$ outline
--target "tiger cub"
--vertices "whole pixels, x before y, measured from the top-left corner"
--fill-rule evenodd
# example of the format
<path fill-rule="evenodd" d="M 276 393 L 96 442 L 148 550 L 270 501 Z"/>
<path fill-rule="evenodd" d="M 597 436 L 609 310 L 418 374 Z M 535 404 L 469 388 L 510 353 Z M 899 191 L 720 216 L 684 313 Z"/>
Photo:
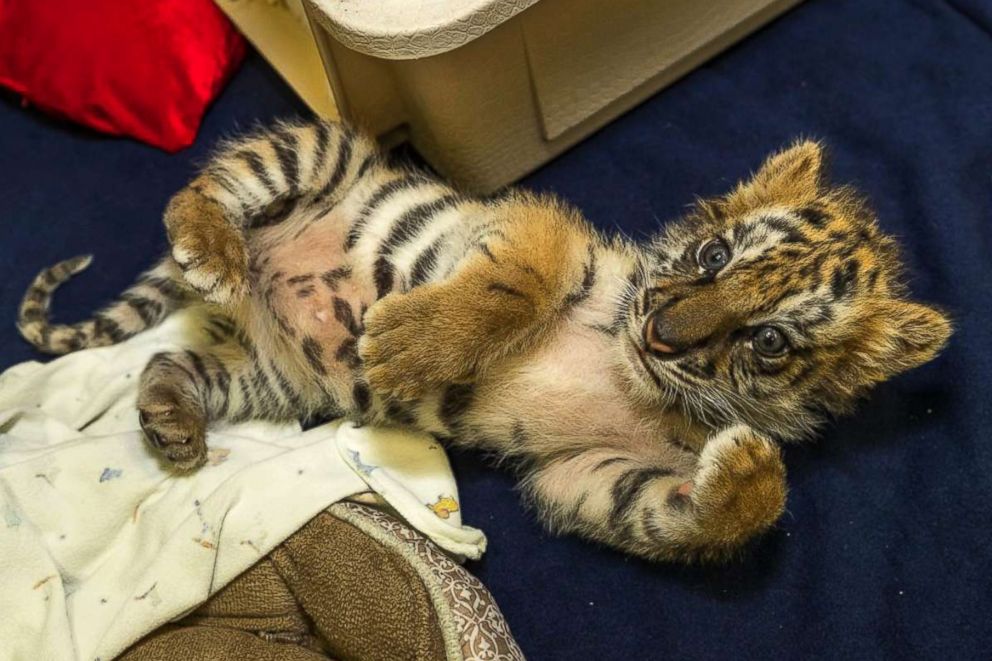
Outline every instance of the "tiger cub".
<path fill-rule="evenodd" d="M 187 350 L 153 356 L 140 378 L 139 418 L 150 446 L 177 471 L 191 471 L 205 462 L 205 432 L 212 421 L 344 416 L 363 423 L 409 425 L 457 444 L 480 447 L 519 461 L 525 493 L 551 529 L 576 533 L 649 559 L 722 559 L 777 520 L 786 497 L 785 472 L 776 442 L 806 437 L 826 415 L 847 411 L 872 385 L 933 358 L 947 341 L 951 325 L 939 311 L 906 299 L 895 242 L 880 232 L 872 213 L 854 192 L 824 182 L 821 146 L 807 140 L 770 157 L 755 175 L 722 198 L 704 201 L 648 244 L 601 235 L 574 209 L 552 198 L 514 191 L 489 200 L 464 194 L 425 173 L 391 165 L 372 140 L 343 125 L 320 123 L 283 124 L 224 145 L 194 180 L 170 200 L 164 218 L 172 253 L 91 320 L 65 326 L 48 323 L 49 297 L 58 284 L 90 263 L 88 256 L 65 261 L 39 274 L 20 308 L 19 329 L 38 349 L 56 353 L 119 342 L 157 323 L 178 307 L 191 307 L 202 328 L 191 334 Z"/>

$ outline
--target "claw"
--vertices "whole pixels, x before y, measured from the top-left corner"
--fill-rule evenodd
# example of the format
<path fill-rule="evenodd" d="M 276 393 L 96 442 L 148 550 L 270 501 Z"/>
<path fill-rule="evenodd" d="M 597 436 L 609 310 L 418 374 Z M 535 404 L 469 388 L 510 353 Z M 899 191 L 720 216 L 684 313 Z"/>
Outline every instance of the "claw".
<path fill-rule="evenodd" d="M 146 415 L 143 411 L 139 411 L 139 424 L 146 439 L 153 447 L 160 450 L 164 447 L 164 443 L 160 435 L 148 427 L 148 423 Z"/>
<path fill-rule="evenodd" d="M 160 436 L 155 432 L 148 430 L 144 430 L 144 434 L 148 442 L 155 448 L 160 450 L 164 447 L 164 443 Z"/>

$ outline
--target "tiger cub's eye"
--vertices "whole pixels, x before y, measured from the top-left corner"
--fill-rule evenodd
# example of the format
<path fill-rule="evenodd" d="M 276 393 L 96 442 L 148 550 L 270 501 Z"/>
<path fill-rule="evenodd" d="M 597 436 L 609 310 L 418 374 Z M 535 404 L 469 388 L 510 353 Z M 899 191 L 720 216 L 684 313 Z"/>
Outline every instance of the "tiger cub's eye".
<path fill-rule="evenodd" d="M 713 239 L 702 246 L 698 254 L 697 260 L 700 267 L 706 270 L 714 273 L 725 267 L 730 260 L 731 256 L 730 249 L 722 239 Z"/>
<path fill-rule="evenodd" d="M 782 355 L 787 348 L 787 342 L 785 336 L 778 328 L 771 326 L 763 326 L 758 328 L 753 337 L 752 342 L 754 349 L 759 353 L 768 357 L 773 357 Z"/>

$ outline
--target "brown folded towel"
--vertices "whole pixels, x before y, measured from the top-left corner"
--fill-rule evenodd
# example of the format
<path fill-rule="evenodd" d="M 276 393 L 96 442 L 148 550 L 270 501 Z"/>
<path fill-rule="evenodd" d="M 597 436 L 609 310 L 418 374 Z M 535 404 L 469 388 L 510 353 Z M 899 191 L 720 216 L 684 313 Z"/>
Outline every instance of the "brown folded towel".
<path fill-rule="evenodd" d="M 448 557 L 440 549 L 387 513 L 356 503 L 338 503 L 316 517 L 191 614 L 146 636 L 119 658 L 129 661 L 222 661 L 227 659 L 292 660 L 431 660 L 466 661 L 479 658 L 524 659 L 492 597 L 480 582 Z"/>

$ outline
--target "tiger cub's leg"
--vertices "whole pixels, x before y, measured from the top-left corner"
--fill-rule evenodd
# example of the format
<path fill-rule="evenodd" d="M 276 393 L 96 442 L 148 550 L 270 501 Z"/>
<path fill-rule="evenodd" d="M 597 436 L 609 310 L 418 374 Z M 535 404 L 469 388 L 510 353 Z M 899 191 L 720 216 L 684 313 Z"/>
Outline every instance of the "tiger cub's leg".
<path fill-rule="evenodd" d="M 213 346 L 206 350 L 190 350 L 156 354 L 145 368 L 140 379 L 138 401 L 139 419 L 147 440 L 152 447 L 178 471 L 190 471 L 205 462 L 207 450 L 205 439 L 208 423 L 219 420 L 239 421 L 258 418 L 278 420 L 295 419 L 308 413 L 305 396 L 277 366 L 274 361 L 261 359 L 252 346 L 230 342 Z"/>
<path fill-rule="evenodd" d="M 365 315 L 366 332 L 359 346 L 368 381 L 377 391 L 402 399 L 411 399 L 429 390 L 448 383 L 471 381 L 497 360 L 534 344 L 559 318 L 571 294 L 581 290 L 589 272 L 594 236 L 577 213 L 552 202 L 520 195 L 495 208 L 493 219 L 482 225 L 467 244 L 467 254 L 449 278 L 415 287 L 406 293 L 389 295 L 373 305 Z"/>
<path fill-rule="evenodd" d="M 593 450 L 539 467 L 525 483 L 532 498 L 551 528 L 560 532 L 574 532 L 645 558 L 684 561 L 707 560 L 716 561 L 730 558 L 749 540 L 768 529 L 783 512 L 785 497 L 785 470 L 776 445 L 740 425 L 726 430 L 711 438 L 702 451 L 695 474 L 682 473 L 638 456 L 605 449 Z"/>
<path fill-rule="evenodd" d="M 155 355 L 146 367 L 141 377 L 138 401 L 139 420 L 147 442 L 167 462 L 177 470 L 188 471 L 202 464 L 206 458 L 206 446 L 205 439 L 208 415 L 201 389 L 206 383 L 195 371 L 191 355 L 184 352 L 162 353 Z M 203 362 L 198 355 L 196 360 Z"/>
<path fill-rule="evenodd" d="M 249 260 L 244 232 L 254 226 L 278 222 L 271 212 L 278 207 L 290 208 L 298 198 L 309 198 L 312 203 L 332 204 L 370 167 L 377 162 L 378 154 L 374 141 L 341 124 L 317 121 L 310 123 L 294 124 L 284 123 L 228 143 L 211 159 L 200 175 L 171 199 L 165 211 L 164 220 L 174 259 L 182 270 L 187 283 L 209 301 L 224 304 L 237 299 L 247 293 Z"/>

